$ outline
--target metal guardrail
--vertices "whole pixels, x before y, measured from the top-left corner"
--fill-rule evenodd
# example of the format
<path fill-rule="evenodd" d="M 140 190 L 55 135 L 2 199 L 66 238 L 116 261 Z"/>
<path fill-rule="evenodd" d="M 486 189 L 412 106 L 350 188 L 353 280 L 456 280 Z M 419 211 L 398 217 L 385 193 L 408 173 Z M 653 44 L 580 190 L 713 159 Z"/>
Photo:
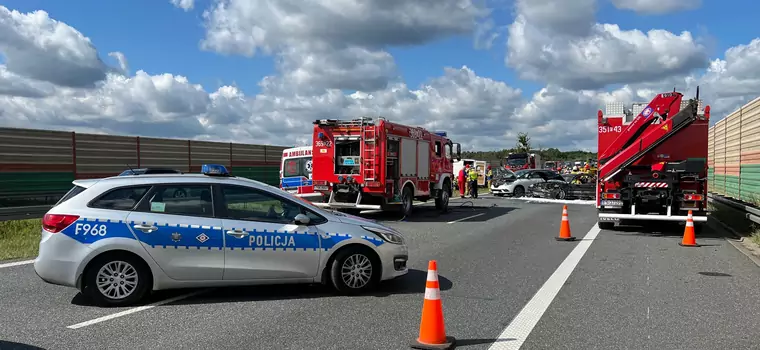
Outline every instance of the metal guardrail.
<path fill-rule="evenodd" d="M 717 195 L 713 194 L 708 194 L 708 201 L 714 201 L 722 204 L 737 210 L 745 213 L 745 217 L 749 220 L 755 223 L 760 224 L 760 209 L 755 208 L 744 204 L 740 202 Z"/>
<path fill-rule="evenodd" d="M 32 206 L 14 207 L 0 208 L 0 221 L 20 220 L 29 219 L 41 218 L 47 211 L 51 209 L 52 205 L 40 205 L 38 206 Z"/>

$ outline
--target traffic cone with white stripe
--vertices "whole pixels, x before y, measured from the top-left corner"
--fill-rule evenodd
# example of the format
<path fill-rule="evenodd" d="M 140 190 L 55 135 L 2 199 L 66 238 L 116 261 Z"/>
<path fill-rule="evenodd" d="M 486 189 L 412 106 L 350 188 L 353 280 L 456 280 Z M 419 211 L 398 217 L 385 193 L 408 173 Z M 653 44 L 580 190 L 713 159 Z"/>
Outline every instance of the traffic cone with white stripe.
<path fill-rule="evenodd" d="M 697 247 L 698 245 L 695 239 L 695 234 L 693 218 L 691 209 L 688 212 L 686 224 L 682 241 L 679 245 L 689 247 Z"/>
<path fill-rule="evenodd" d="M 562 241 L 573 241 L 577 239 L 571 235 L 567 205 L 564 205 L 563 208 L 561 225 L 559 235 L 555 240 Z"/>
<path fill-rule="evenodd" d="M 446 335 L 444 321 L 437 269 L 437 262 L 432 259 L 429 263 L 425 294 L 420 327 L 419 336 L 416 341 L 411 344 L 412 348 L 425 350 L 450 349 L 455 345 L 455 338 Z"/>

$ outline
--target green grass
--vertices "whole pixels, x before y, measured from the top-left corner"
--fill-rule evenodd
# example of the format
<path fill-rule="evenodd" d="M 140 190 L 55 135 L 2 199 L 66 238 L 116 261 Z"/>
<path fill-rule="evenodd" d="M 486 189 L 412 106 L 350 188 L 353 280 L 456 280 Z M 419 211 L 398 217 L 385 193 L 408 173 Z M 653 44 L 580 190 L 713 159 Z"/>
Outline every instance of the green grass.
<path fill-rule="evenodd" d="M 29 219 L 27 220 L 17 220 L 0 222 L 0 261 L 4 260 L 29 258 L 37 256 L 39 245 L 41 230 L 41 219 Z"/>

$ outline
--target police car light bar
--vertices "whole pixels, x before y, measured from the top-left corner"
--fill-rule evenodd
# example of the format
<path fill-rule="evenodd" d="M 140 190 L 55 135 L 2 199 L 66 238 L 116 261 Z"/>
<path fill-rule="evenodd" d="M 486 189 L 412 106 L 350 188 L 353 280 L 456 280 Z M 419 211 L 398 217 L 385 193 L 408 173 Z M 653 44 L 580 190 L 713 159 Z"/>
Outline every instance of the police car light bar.
<path fill-rule="evenodd" d="M 205 175 L 214 176 L 230 176 L 229 172 L 228 171 L 224 165 L 218 164 L 203 164 L 202 166 L 201 173 Z"/>

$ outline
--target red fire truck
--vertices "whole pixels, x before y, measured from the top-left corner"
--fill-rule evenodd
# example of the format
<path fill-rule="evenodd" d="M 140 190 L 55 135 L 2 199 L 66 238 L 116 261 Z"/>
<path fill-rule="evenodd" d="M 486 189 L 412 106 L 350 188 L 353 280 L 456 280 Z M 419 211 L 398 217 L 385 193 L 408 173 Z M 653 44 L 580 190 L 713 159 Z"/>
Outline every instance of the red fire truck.
<path fill-rule="evenodd" d="M 393 123 L 384 119 L 361 118 L 354 120 L 318 120 L 314 122 L 313 145 L 313 169 L 312 178 L 315 191 L 321 192 L 326 197 L 324 201 L 315 205 L 357 213 L 362 210 L 388 210 L 395 207 L 401 209 L 404 215 L 411 215 L 414 199 L 426 201 L 432 198 L 439 210 L 446 211 L 455 180 L 452 169 L 454 160 L 461 160 L 461 146 L 448 139 L 445 132 L 432 133 L 422 128 Z"/>
<path fill-rule="evenodd" d="M 540 155 L 532 153 L 521 152 L 519 153 L 510 153 L 505 159 L 505 168 L 509 170 L 516 171 L 526 169 L 541 169 L 542 165 Z"/>
<path fill-rule="evenodd" d="M 697 87 L 697 97 L 682 104 L 682 94 L 676 91 L 658 94 L 628 125 L 624 122 L 625 113 L 613 116 L 605 116 L 600 109 L 598 113 L 598 157 L 597 204 L 600 228 L 609 229 L 614 227 L 615 223 L 641 223 L 645 221 L 660 221 L 685 222 L 687 211 L 692 210 L 694 223 L 707 221 L 707 156 L 710 107 L 704 107 L 704 113 L 700 113 L 699 92 Z"/>

